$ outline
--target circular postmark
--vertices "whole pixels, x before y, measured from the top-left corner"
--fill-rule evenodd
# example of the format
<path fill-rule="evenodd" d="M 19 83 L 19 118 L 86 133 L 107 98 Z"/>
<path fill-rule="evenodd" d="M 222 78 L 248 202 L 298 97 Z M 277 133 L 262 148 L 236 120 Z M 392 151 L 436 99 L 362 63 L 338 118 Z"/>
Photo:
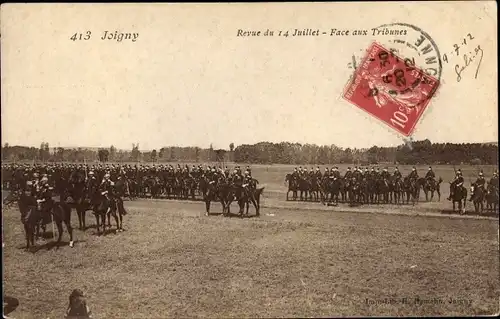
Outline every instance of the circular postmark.
<path fill-rule="evenodd" d="M 421 29 L 413 25 L 405 23 L 393 23 L 389 24 L 384 24 L 371 29 L 371 34 L 382 47 L 386 49 L 380 52 L 370 60 L 381 64 L 379 68 L 384 70 L 382 77 L 383 82 L 392 88 L 386 91 L 393 97 L 403 99 L 403 96 L 415 95 L 418 102 L 408 103 L 408 108 L 412 109 L 428 102 L 436 92 L 440 83 L 442 72 L 442 62 L 440 53 L 437 45 L 430 35 Z M 379 94 L 379 88 L 370 88 L 368 95 L 372 96 Z M 393 65 L 392 69 L 387 70 L 386 66 Z"/>

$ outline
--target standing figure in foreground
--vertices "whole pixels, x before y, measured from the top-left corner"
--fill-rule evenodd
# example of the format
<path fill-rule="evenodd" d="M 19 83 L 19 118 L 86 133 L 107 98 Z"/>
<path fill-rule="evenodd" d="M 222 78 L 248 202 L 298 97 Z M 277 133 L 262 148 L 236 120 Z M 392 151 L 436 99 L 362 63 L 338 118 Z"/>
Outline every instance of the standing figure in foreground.
<path fill-rule="evenodd" d="M 68 308 L 66 312 L 65 318 L 70 319 L 92 319 L 92 314 L 87 304 L 82 291 L 78 289 L 74 289 L 69 298 L 69 303 Z"/>

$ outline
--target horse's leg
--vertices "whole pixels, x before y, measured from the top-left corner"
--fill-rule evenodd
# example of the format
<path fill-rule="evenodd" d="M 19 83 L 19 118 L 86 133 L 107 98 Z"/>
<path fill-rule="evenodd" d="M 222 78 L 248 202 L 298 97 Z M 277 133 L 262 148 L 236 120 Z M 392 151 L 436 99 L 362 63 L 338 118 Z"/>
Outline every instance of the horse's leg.
<path fill-rule="evenodd" d="M 73 230 L 71 224 L 71 211 L 70 209 L 69 214 L 64 215 L 64 222 L 70 238 L 69 246 L 72 247 L 73 247 L 74 244 L 73 239 Z"/>
<path fill-rule="evenodd" d="M 116 225 L 117 229 L 116 228 L 115 233 L 118 232 L 120 232 L 120 226 L 119 221 L 118 214 L 116 210 L 113 210 L 111 213 L 113 216 L 117 226 Z"/>
<path fill-rule="evenodd" d="M 96 221 L 97 235 L 100 236 L 100 216 L 101 214 L 97 212 L 95 212 Z"/>
<path fill-rule="evenodd" d="M 28 222 L 26 222 L 25 224 L 24 222 L 24 226 L 26 241 L 26 250 L 29 250 L 30 246 L 31 235 L 30 233 L 31 229 Z"/>
<path fill-rule="evenodd" d="M 206 211 L 205 215 L 208 216 L 210 215 L 210 200 L 206 199 L 205 202 L 206 207 Z"/>
<path fill-rule="evenodd" d="M 63 232 L 63 228 L 61 219 L 57 217 L 55 221 L 57 227 L 58 233 L 58 237 L 56 243 L 56 249 L 58 248 L 61 241 Z"/>
<path fill-rule="evenodd" d="M 76 209 L 77 214 L 79 223 L 79 229 L 81 230 L 85 230 L 84 227 L 83 218 L 83 214 L 80 207 L 77 206 Z"/>

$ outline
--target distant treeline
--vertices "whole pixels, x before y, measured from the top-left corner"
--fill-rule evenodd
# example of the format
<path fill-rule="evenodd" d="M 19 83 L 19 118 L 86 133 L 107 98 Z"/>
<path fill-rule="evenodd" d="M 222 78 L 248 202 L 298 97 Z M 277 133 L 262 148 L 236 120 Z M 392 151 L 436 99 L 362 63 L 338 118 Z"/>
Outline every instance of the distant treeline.
<path fill-rule="evenodd" d="M 431 143 L 428 139 L 394 147 L 379 147 L 375 146 L 366 149 L 348 148 L 341 148 L 334 145 L 326 146 L 283 142 L 279 143 L 262 142 L 251 145 L 246 144 L 235 147 L 232 142 L 229 146 L 229 150 L 214 150 L 212 146 L 208 148 L 190 147 L 164 147 L 158 150 L 146 151 L 140 151 L 138 144 L 133 144 L 131 150 L 117 150 L 114 146 L 99 149 L 77 148 L 50 148 L 48 143 L 42 143 L 41 148 L 18 146 L 10 146 L 6 143 L 2 148 L 2 161 L 22 161 L 31 160 L 53 162 L 92 162 L 96 161 L 105 162 L 226 162 L 270 164 L 308 164 L 319 165 L 343 163 L 355 163 L 364 165 L 380 163 L 419 164 L 455 164 L 498 165 L 498 144 L 464 143 L 460 144 L 446 143 Z"/>

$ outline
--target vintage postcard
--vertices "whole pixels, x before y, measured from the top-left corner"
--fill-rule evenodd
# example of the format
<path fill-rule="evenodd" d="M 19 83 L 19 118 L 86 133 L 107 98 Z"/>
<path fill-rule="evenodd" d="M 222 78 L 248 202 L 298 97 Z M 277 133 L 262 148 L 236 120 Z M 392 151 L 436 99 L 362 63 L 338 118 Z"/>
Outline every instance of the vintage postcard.
<path fill-rule="evenodd" d="M 228 318 L 387 316 L 461 316 L 498 314 L 500 297 L 498 227 L 498 90 L 497 5 L 494 1 L 424 2 L 244 3 L 5 4 L 0 7 L 1 71 L 3 310 L 8 318 Z"/>

